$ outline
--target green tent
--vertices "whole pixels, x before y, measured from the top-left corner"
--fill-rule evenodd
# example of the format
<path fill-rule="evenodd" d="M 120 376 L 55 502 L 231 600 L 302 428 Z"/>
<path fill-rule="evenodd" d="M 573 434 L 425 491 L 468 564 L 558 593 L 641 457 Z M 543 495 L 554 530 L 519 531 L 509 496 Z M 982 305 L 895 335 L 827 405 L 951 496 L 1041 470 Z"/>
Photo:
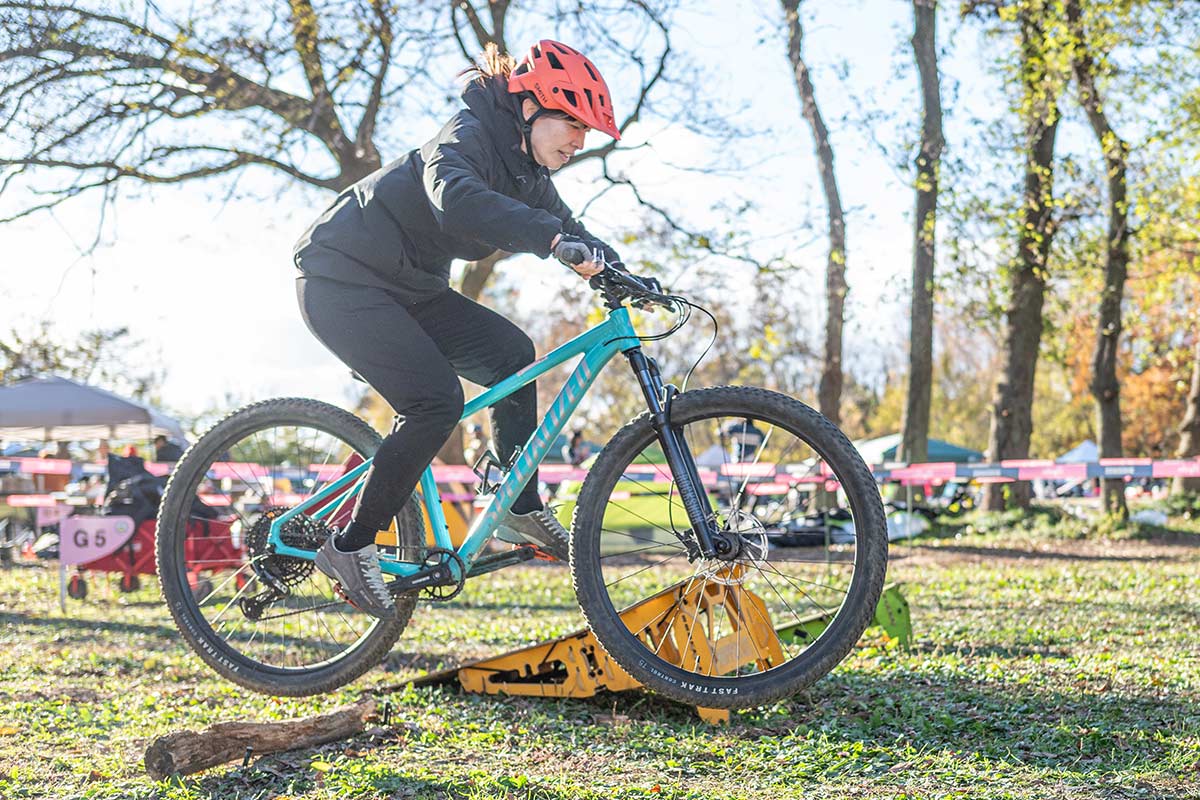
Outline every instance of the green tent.
<path fill-rule="evenodd" d="M 898 433 L 867 440 L 859 440 L 854 443 L 867 465 L 878 465 L 883 463 L 896 461 L 896 456 L 902 436 Z M 928 462 L 944 462 L 963 463 L 980 462 L 984 460 L 984 453 L 959 446 L 940 440 L 930 438 L 928 442 Z"/>

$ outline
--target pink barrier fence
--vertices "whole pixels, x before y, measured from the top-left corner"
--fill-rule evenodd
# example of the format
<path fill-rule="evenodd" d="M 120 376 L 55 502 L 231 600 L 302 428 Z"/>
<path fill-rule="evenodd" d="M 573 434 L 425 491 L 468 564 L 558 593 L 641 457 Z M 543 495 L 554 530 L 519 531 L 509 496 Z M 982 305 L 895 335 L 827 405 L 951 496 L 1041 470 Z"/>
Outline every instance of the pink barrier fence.
<path fill-rule="evenodd" d="M 1105 478 L 1141 479 L 1146 478 L 1200 477 L 1200 458 L 1155 460 L 1140 458 L 1121 458 L 1079 463 L 1058 463 L 1047 460 L 1010 460 L 992 464 L 924 463 L 872 469 L 879 482 L 897 482 L 903 485 L 938 484 L 953 480 L 970 480 L 981 483 L 1045 480 L 1078 481 Z M 757 495 L 783 494 L 791 487 L 825 483 L 828 490 L 836 489 L 837 483 L 829 479 L 824 464 L 726 463 L 715 469 L 700 468 L 701 481 L 710 486 L 726 481 L 747 481 L 747 492 Z M 344 472 L 344 465 L 310 465 L 306 468 L 271 469 L 261 464 L 243 462 L 216 463 L 210 472 L 210 478 L 252 481 L 277 477 L 329 481 Z M 455 502 L 469 502 L 477 496 L 471 490 L 479 480 L 470 467 L 458 465 L 434 466 L 435 480 L 448 489 L 442 499 Z M 14 458 L 0 460 L 0 473 L 63 475 L 72 473 L 71 461 L 54 459 Z M 588 470 L 565 464 L 546 464 L 539 469 L 542 480 L 551 484 L 583 481 Z M 666 483 L 672 480 L 664 465 L 631 465 L 624 479 L 637 483 Z M 60 494 L 10 494 L 4 500 L 9 506 L 50 509 L 63 502 Z M 310 496 L 300 492 L 280 492 L 272 496 L 271 503 L 291 506 Z M 223 493 L 201 494 L 202 501 L 216 505 L 227 504 L 231 498 Z M 145 466 L 154 475 L 168 474 L 173 464 L 149 462 Z M 83 464 L 85 474 L 103 474 L 103 464 Z"/>

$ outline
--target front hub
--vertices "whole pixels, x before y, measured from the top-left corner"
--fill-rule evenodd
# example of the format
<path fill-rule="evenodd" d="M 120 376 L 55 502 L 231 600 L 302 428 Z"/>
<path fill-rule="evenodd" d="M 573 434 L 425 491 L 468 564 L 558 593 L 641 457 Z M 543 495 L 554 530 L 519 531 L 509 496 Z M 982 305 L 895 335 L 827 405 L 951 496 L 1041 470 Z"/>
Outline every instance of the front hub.
<path fill-rule="evenodd" d="M 742 541 L 738 532 L 725 530 L 715 533 L 713 537 L 713 543 L 716 559 L 723 561 L 732 561 L 738 558 L 742 550 Z"/>

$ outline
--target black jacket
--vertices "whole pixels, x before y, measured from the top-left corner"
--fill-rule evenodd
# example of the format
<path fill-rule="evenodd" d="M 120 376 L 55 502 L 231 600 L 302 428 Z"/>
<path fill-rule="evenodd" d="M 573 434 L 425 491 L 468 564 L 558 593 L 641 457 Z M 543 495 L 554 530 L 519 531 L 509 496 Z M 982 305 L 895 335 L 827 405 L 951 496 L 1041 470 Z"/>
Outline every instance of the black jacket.
<path fill-rule="evenodd" d="M 548 257 L 552 239 L 561 231 L 592 238 L 560 199 L 545 168 L 521 151 L 519 96 L 508 93 L 504 81 L 493 78 L 484 84 L 471 83 L 462 95 L 467 108 L 457 113 L 433 139 L 343 191 L 296 244 L 295 261 L 302 274 L 385 288 L 409 303 L 427 299 L 447 290 L 452 259 L 478 260 L 498 249 Z"/>

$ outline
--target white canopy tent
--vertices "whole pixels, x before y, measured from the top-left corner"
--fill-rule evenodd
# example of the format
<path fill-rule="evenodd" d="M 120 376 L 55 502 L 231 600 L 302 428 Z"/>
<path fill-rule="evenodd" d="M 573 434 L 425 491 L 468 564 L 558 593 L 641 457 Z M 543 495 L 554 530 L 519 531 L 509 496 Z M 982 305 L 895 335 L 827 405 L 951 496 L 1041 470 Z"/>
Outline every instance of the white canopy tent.
<path fill-rule="evenodd" d="M 1058 463 L 1078 463 L 1083 462 L 1088 463 L 1097 461 L 1099 457 L 1099 450 L 1097 444 L 1093 441 L 1089 439 L 1084 441 L 1075 447 L 1059 456 L 1054 460 Z"/>
<path fill-rule="evenodd" d="M 24 381 L 7 387 L 0 387 L 0 440 L 40 442 L 61 441 L 83 441 L 97 439 L 148 439 L 159 433 L 181 441 L 187 437 L 177 421 L 153 408 L 100 389 L 60 377 L 49 377 Z"/>

